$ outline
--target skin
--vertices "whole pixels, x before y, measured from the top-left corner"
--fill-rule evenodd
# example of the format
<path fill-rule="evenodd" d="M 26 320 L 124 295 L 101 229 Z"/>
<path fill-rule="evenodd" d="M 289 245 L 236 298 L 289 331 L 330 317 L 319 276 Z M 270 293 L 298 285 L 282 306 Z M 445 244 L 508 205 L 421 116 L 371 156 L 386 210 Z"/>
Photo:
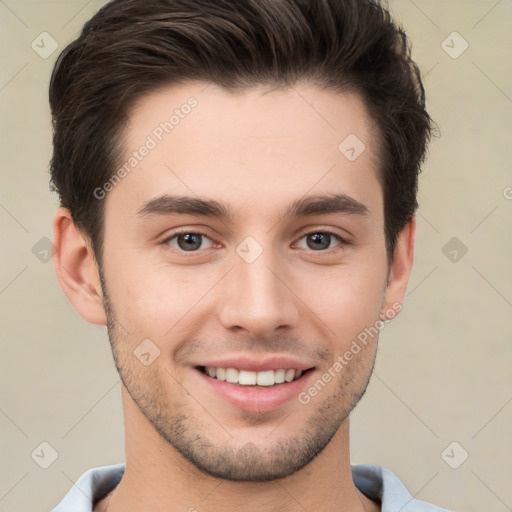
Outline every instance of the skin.
<path fill-rule="evenodd" d="M 195 367 L 204 360 L 243 355 L 254 358 L 272 355 L 290 356 L 311 367 L 299 391 L 307 390 L 343 355 L 360 332 L 395 312 L 404 295 L 413 259 L 414 220 L 401 231 L 392 260 L 387 259 L 384 234 L 383 195 L 378 172 L 377 137 L 363 102 L 356 93 L 333 93 L 305 83 L 284 89 L 256 88 L 235 94 L 202 82 L 161 89 L 140 99 L 125 131 L 125 157 L 141 146 L 154 129 L 192 95 L 199 103 L 105 198 L 104 245 L 102 259 L 103 282 L 88 239 L 75 226 L 68 211 L 60 208 L 54 219 L 55 264 L 60 284 L 77 311 L 89 322 L 106 325 L 123 385 L 122 393 L 125 425 L 126 471 L 117 489 L 98 503 L 95 510 L 113 512 L 207 510 L 287 511 L 380 510 L 379 506 L 359 492 L 352 481 L 349 452 L 349 413 L 363 394 L 372 371 L 377 345 L 375 336 L 307 405 L 294 397 L 270 411 L 248 410 L 231 404 L 209 386 Z M 139 214 L 145 204 L 165 194 L 222 202 L 232 213 L 231 219 L 167 212 Z M 286 215 L 286 206 L 301 199 L 342 194 L 364 206 L 364 213 L 341 211 L 294 216 Z M 350 133 L 363 141 L 367 149 L 352 163 L 337 148 Z M 206 235 L 197 251 L 183 251 L 174 235 L 179 230 Z M 133 355 L 138 345 L 148 338 L 161 353 L 150 365 L 144 365 Z M 250 235 L 263 251 L 251 264 L 240 257 L 236 247 Z M 326 248 L 309 248 L 307 234 L 328 233 L 333 234 Z"/>

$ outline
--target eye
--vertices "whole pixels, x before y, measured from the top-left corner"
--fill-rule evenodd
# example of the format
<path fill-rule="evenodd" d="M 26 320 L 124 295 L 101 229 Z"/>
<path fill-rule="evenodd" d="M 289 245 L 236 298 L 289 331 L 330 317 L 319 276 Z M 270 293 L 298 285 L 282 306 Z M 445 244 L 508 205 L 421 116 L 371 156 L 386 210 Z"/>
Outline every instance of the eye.
<path fill-rule="evenodd" d="M 201 233 L 187 232 L 181 232 L 183 233 L 178 233 L 167 239 L 165 242 L 178 250 L 190 252 L 198 251 L 200 249 L 206 249 L 213 246 L 212 240 L 206 235 Z"/>
<path fill-rule="evenodd" d="M 299 240 L 298 247 L 303 248 L 309 249 L 315 251 L 322 251 L 327 249 L 331 249 L 339 245 L 344 242 L 339 236 L 332 233 L 324 232 L 313 232 L 305 235 Z M 305 239 L 305 246 L 300 244 Z"/>

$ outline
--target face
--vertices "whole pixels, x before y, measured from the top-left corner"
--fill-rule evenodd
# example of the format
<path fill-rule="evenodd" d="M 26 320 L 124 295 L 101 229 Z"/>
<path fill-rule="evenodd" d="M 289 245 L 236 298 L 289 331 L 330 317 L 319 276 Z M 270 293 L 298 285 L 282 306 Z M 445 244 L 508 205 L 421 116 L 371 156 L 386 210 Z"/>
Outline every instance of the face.
<path fill-rule="evenodd" d="M 102 276 L 110 339 L 116 363 L 127 392 L 147 423 L 174 449 L 203 471 L 224 479 L 262 481 L 290 475 L 307 464 L 327 446 L 363 393 L 374 365 L 377 335 L 358 343 L 359 352 L 350 347 L 392 307 L 387 285 L 389 268 L 385 246 L 382 190 L 377 171 L 379 158 L 366 109 L 357 94 L 335 94 L 310 86 L 273 90 L 260 88 L 232 94 L 212 85 L 191 84 L 160 90 L 137 103 L 125 132 L 124 154 L 128 167 L 106 196 Z M 354 134 L 366 147 L 355 160 L 352 151 L 338 147 L 350 134 L 357 156 Z"/>

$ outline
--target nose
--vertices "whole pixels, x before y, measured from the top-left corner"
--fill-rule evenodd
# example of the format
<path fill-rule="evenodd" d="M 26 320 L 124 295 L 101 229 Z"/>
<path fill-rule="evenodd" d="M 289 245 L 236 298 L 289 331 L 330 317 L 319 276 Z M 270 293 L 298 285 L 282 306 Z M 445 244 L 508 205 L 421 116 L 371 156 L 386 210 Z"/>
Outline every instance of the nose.
<path fill-rule="evenodd" d="M 277 330 L 289 329 L 297 326 L 300 316 L 299 306 L 300 300 L 293 292 L 293 284 L 291 278 L 287 276 L 282 265 L 279 267 L 269 251 L 264 251 L 262 255 L 255 261 L 248 263 L 242 260 L 236 261 L 233 269 L 229 274 L 220 293 L 220 299 L 219 318 L 224 328 L 256 337 L 265 337 L 273 334 Z"/>

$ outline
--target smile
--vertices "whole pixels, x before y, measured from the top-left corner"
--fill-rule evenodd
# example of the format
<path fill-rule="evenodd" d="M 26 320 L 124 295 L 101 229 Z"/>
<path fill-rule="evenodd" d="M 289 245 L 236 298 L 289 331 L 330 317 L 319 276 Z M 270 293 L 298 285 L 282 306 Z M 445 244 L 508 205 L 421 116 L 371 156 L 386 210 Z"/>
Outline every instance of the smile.
<path fill-rule="evenodd" d="M 251 364 L 245 364 L 240 368 L 236 368 L 234 364 L 222 366 L 203 365 L 194 367 L 195 375 L 199 377 L 198 384 L 202 382 L 214 400 L 218 399 L 228 402 L 237 409 L 255 413 L 267 412 L 279 409 L 287 404 L 291 406 L 298 403 L 297 396 L 306 387 L 308 382 L 316 375 L 315 368 L 303 365 L 302 368 L 279 368 L 280 364 L 275 364 L 274 369 L 266 363 L 253 363 L 254 369 L 247 369 Z"/>
<path fill-rule="evenodd" d="M 252 371 L 233 368 L 218 368 L 210 366 L 198 367 L 202 372 L 211 377 L 220 381 L 225 381 L 231 384 L 237 384 L 241 386 L 263 386 L 268 387 L 291 382 L 299 378 L 303 372 L 302 370 L 288 369 L 282 369 L 259 371 Z"/>

